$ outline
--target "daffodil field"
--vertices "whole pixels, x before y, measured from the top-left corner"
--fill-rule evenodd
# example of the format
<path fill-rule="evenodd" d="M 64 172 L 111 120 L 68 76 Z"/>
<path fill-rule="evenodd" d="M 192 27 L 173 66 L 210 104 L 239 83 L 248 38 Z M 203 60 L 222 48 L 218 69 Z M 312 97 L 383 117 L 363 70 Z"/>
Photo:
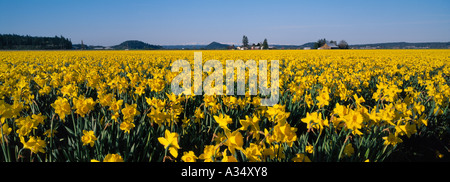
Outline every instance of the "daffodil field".
<path fill-rule="evenodd" d="M 273 106 L 261 106 L 261 95 L 174 95 L 171 90 L 171 81 L 180 72 L 171 72 L 171 64 L 177 60 L 186 60 L 193 64 L 195 51 L 0 51 L 0 87 L 1 147 L 0 161 L 5 162 L 95 162 L 119 161 L 132 162 L 233 162 L 321 162 L 348 161 L 363 162 L 441 160 L 448 160 L 450 141 L 450 113 L 449 108 L 450 86 L 450 50 L 308 50 L 202 51 L 203 61 L 218 60 L 225 64 L 225 60 L 279 60 L 279 102 Z M 203 78 L 212 72 L 204 71 Z M 246 71 L 246 81 L 250 73 Z"/>

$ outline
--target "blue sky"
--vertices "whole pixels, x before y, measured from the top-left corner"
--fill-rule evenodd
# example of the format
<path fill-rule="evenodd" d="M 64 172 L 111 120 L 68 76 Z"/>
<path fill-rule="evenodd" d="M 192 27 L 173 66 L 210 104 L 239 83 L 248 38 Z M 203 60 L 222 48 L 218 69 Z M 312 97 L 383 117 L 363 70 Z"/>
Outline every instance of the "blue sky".
<path fill-rule="evenodd" d="M 406 41 L 407 42 L 450 41 L 450 0 L 422 0 L 396 1 L 392 0 L 352 1 L 339 0 L 327 1 L 317 1 L 259 0 L 255 1 L 217 0 L 199 0 L 193 1 L 171 0 L 159 1 L 85 0 L 0 0 L 0 33 L 40 36 L 49 36 L 62 35 L 71 39 L 74 44 L 82 41 L 89 45 L 115 45 L 127 40 L 141 40 L 148 43 L 162 45 L 185 44 L 207 44 L 213 41 L 229 43 L 241 44 L 242 36 L 246 35 L 251 43 L 263 42 L 264 37 L 268 39 L 269 44 L 293 44 L 297 45 L 318 40 L 323 37 L 329 40 L 345 40 L 350 44 Z"/>

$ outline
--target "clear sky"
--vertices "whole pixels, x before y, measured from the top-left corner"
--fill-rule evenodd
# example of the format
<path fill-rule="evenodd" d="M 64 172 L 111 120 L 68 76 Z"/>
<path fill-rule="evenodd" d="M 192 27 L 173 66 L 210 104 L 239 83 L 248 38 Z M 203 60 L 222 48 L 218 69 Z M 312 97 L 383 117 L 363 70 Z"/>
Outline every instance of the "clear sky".
<path fill-rule="evenodd" d="M 298 45 L 324 38 L 328 40 L 345 40 L 350 44 L 355 44 L 404 41 L 409 42 L 442 42 L 450 41 L 450 0 L 409 0 L 401 1 L 389 0 L 355 1 L 335 0 L 329 1 L 319 0 L 315 1 L 261 0 L 244 0 L 240 1 L 232 0 L 169 0 L 159 1 L 111 0 L 0 0 L 0 34 L 13 34 L 37 36 L 49 36 L 62 35 L 71 39 L 74 44 L 79 43 L 83 40 L 85 44 L 110 46 L 118 44 L 126 40 L 140 40 L 152 44 L 164 45 L 185 44 L 207 44 L 213 41 L 224 43 L 230 43 L 241 44 L 242 36 L 246 35 L 251 43 L 261 42 L 267 37 L 269 44 L 291 44 Z"/>

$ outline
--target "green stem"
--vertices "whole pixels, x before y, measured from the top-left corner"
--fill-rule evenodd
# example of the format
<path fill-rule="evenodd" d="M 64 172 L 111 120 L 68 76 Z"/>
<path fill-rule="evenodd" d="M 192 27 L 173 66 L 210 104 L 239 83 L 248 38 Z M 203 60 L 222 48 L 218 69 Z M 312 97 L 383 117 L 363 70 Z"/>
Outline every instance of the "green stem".
<path fill-rule="evenodd" d="M 318 142 L 321 136 L 322 132 L 323 129 L 320 129 L 320 131 L 319 135 L 314 144 L 315 147 Z"/>
<path fill-rule="evenodd" d="M 347 142 L 348 141 L 345 141 L 342 146 L 340 150 L 340 152 L 338 156 L 338 160 L 340 160 L 341 157 Z M 350 133 L 349 131 L 346 136 L 346 140 L 347 139 Z"/>
<path fill-rule="evenodd" d="M 5 162 L 11 162 L 10 160 L 8 147 L 6 145 L 6 149 L 5 146 L 4 136 L 5 137 L 3 134 L 3 128 L 1 124 L 0 126 L 1 134 L 0 138 L 1 137 L 2 144 L 1 144 L 3 152 L 3 154 L 5 158 Z"/>
<path fill-rule="evenodd" d="M 52 162 L 52 150 L 53 136 L 53 132 L 52 134 L 53 130 L 53 118 L 55 117 L 52 117 L 50 125 L 50 140 L 49 155 L 49 161 Z"/>

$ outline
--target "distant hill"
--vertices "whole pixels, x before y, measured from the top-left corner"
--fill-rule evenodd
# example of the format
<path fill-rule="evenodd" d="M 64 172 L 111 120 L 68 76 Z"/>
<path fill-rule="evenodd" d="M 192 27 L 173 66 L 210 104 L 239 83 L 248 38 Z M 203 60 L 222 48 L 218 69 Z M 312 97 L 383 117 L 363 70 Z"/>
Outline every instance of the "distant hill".
<path fill-rule="evenodd" d="M 398 42 L 392 42 L 390 43 L 383 43 L 365 44 L 349 45 L 350 49 L 446 49 L 450 48 L 450 42 L 428 42 L 418 43 Z"/>
<path fill-rule="evenodd" d="M 269 47 L 273 47 L 275 49 L 298 49 L 303 48 L 299 45 L 269 45 Z"/>
<path fill-rule="evenodd" d="M 302 47 L 305 48 L 303 47 L 308 47 L 312 48 L 316 42 L 310 42 L 306 43 L 300 46 Z"/>
<path fill-rule="evenodd" d="M 122 50 L 126 49 L 133 50 L 150 50 L 161 49 L 164 47 L 157 45 L 152 45 L 141 41 L 135 40 L 129 40 L 127 41 L 121 43 L 121 44 L 113 46 L 110 47 L 113 49 L 117 49 Z"/>
<path fill-rule="evenodd" d="M 302 49 L 306 47 L 310 47 L 311 48 L 313 47 L 315 42 L 310 42 L 300 45 L 269 45 L 269 47 L 274 47 L 276 49 Z"/>
<path fill-rule="evenodd" d="M 211 43 L 205 47 L 204 48 L 204 49 L 213 50 L 220 50 L 224 49 L 222 50 L 228 49 L 229 46 L 230 48 L 230 45 L 218 43 L 219 42 L 213 42 Z"/>
<path fill-rule="evenodd" d="M 160 49 L 179 50 L 183 49 L 188 50 L 225 50 L 230 48 L 231 46 L 227 44 L 223 44 L 215 41 L 207 45 L 165 45 L 161 46 L 157 45 L 153 45 L 136 40 L 128 40 L 118 45 L 112 46 L 102 46 L 84 45 L 84 49 L 117 49 L 122 50 L 127 49 L 134 50 L 138 49 L 145 50 Z M 385 43 L 363 44 L 357 44 L 349 45 L 350 49 L 450 49 L 450 42 L 427 42 L 419 43 L 397 42 L 392 42 L 390 43 Z M 303 49 L 308 47 L 313 49 L 315 42 L 309 42 L 301 45 L 289 45 L 269 44 L 269 47 L 276 49 Z M 81 49 L 81 44 L 72 44 L 73 49 Z"/>

